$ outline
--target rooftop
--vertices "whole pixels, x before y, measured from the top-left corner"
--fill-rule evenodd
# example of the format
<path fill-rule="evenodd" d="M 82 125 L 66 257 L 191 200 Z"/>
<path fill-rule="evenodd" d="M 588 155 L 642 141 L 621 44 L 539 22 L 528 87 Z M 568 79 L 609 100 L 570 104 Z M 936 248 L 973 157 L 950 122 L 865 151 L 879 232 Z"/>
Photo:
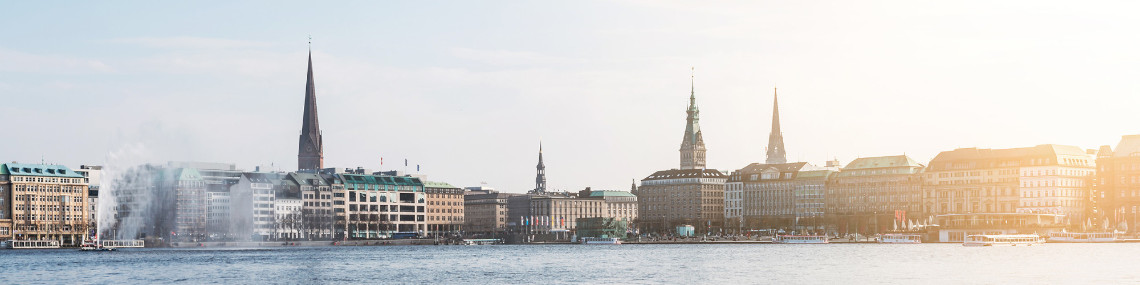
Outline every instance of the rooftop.
<path fill-rule="evenodd" d="M 0 164 L 0 174 L 17 175 L 33 176 L 54 177 L 83 178 L 83 176 L 67 167 L 62 165 L 28 164 L 8 163 L 6 164 Z"/>
<path fill-rule="evenodd" d="M 672 169 L 666 170 L 658 171 L 642 180 L 660 180 L 665 179 L 688 178 L 723 178 L 727 176 L 725 174 L 715 169 Z"/>

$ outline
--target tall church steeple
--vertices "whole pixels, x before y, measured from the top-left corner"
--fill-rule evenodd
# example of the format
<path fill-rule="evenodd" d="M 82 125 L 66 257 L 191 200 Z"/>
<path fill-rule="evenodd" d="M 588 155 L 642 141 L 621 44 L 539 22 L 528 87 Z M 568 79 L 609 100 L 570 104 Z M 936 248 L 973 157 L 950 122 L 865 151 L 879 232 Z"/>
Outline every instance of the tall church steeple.
<path fill-rule="evenodd" d="M 775 88 L 774 89 L 773 114 L 771 131 L 769 140 L 766 163 L 769 164 L 779 164 L 787 162 L 785 150 L 780 126 L 778 106 L 778 95 Z"/>
<path fill-rule="evenodd" d="M 680 150 L 680 169 L 702 169 L 706 167 L 705 156 L 706 150 L 699 124 L 699 111 L 695 99 L 695 88 L 694 79 L 691 75 L 691 90 L 689 106 L 687 110 L 686 128 Z"/>
<path fill-rule="evenodd" d="M 323 168 L 323 141 L 319 126 L 317 110 L 315 86 L 312 64 L 311 48 L 309 52 L 307 78 L 302 128 L 299 140 L 298 169 L 303 170 L 318 170 Z"/>
<path fill-rule="evenodd" d="M 542 144 L 540 140 L 540 148 L 538 158 L 538 163 L 536 167 L 537 171 L 536 178 L 536 186 L 534 190 L 535 194 L 541 194 L 546 192 L 547 188 L 546 183 L 545 170 L 545 166 L 543 160 L 542 148 Z"/>

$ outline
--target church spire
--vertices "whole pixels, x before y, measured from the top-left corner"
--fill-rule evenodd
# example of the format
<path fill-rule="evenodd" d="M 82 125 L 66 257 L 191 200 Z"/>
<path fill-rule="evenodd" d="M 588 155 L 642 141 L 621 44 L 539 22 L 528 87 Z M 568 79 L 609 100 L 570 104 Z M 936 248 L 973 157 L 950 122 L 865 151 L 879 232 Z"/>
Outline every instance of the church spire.
<path fill-rule="evenodd" d="M 705 166 L 705 146 L 699 124 L 699 109 L 697 106 L 695 96 L 695 76 L 691 76 L 691 89 L 689 106 L 686 111 L 687 115 L 685 132 L 680 150 L 681 169 L 703 169 Z"/>
<path fill-rule="evenodd" d="M 308 58 L 307 78 L 302 126 L 299 140 L 298 169 L 305 170 L 318 170 L 323 167 L 323 140 L 320 132 L 318 118 L 316 100 L 315 84 L 312 66 L 311 47 Z"/>
<path fill-rule="evenodd" d="M 769 164 L 775 164 L 786 163 L 786 155 L 783 140 L 782 133 L 780 126 L 778 104 L 778 96 L 777 91 L 774 87 L 773 115 L 771 131 L 769 140 L 766 163 Z"/>
<path fill-rule="evenodd" d="M 538 157 L 537 171 L 536 178 L 536 186 L 534 190 L 535 194 L 540 194 L 545 193 L 547 189 L 546 184 L 545 170 L 545 166 L 543 161 L 543 157 L 542 144 L 540 140 L 540 147 Z"/>

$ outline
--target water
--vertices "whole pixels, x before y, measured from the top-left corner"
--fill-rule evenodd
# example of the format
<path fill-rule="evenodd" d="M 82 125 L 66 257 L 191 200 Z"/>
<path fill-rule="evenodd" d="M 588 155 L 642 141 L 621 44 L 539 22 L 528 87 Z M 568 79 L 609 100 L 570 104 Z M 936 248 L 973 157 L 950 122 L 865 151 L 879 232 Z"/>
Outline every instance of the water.
<path fill-rule="evenodd" d="M 1140 244 L 1052 244 L 1030 247 L 969 248 L 954 244 L 891 245 L 867 244 L 783 245 L 709 244 L 705 245 L 629 245 L 607 246 L 553 245 L 329 247 L 241 249 L 127 249 L 116 252 L 80 252 L 76 250 L 0 250 L 0 284 L 51 283 L 94 283 L 117 284 L 157 283 L 212 283 L 235 284 L 277 283 L 403 283 L 484 284 L 517 283 L 603 283 L 798 284 L 938 283 L 943 284 L 981 283 L 1002 284 L 1021 282 L 1029 284 L 1091 284 L 1140 282 L 1140 273 L 1132 264 L 1140 250 Z"/>

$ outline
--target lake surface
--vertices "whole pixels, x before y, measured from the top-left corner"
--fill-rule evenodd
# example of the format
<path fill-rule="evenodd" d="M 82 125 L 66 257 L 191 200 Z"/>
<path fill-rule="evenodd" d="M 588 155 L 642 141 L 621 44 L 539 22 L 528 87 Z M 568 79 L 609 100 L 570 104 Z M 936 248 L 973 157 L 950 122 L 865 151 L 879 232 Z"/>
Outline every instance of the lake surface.
<path fill-rule="evenodd" d="M 964 247 L 958 244 L 889 245 L 869 244 L 793 245 L 752 244 L 646 245 L 589 246 L 573 245 L 414 246 L 277 248 L 239 249 L 126 249 L 115 252 L 82 252 L 71 249 L 47 250 L 0 250 L 0 284 L 59 283 L 73 284 L 80 283 L 128 284 L 149 283 L 213 283 L 236 284 L 265 283 L 340 283 L 344 284 L 377 283 L 497 284 L 502 283 L 607 283 L 792 284 L 944 283 L 949 284 L 976 283 L 1077 284 L 1140 283 L 1140 272 L 1134 264 L 1140 259 L 1140 243 L 1126 244 L 1051 244 L 1029 247 Z"/>

